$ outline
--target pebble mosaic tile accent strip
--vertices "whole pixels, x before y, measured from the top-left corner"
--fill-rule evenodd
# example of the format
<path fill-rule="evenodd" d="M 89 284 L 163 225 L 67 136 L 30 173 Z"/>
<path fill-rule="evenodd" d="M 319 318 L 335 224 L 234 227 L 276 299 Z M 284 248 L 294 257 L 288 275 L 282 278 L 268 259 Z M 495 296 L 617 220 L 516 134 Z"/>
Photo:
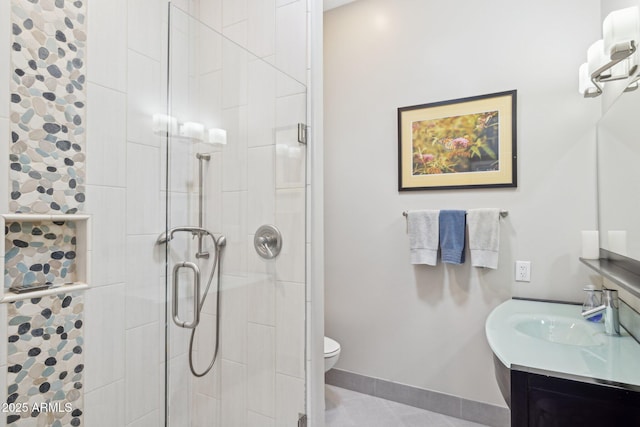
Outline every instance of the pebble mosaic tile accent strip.
<path fill-rule="evenodd" d="M 85 111 L 86 105 L 85 76 L 86 0 L 10 0 L 12 29 L 11 43 L 10 122 L 11 129 L 10 164 L 10 211 L 17 213 L 56 214 L 73 214 L 82 210 L 85 202 Z M 63 294 L 27 299 L 8 304 L 8 321 L 7 400 L 3 404 L 7 425 L 64 427 L 81 425 L 83 412 L 83 300 L 80 293 Z M 74 281 L 76 269 L 76 227 L 74 222 L 41 222 L 17 221 L 7 223 L 5 229 L 5 287 L 64 283 Z"/>
<path fill-rule="evenodd" d="M 8 426 L 46 426 L 57 427 L 82 425 L 84 359 L 83 354 L 83 298 L 81 293 L 54 295 L 15 302 L 8 305 L 8 397 L 6 403 L 6 421 Z"/>
<path fill-rule="evenodd" d="M 5 225 L 5 269 L 4 273 L 5 289 L 15 286 L 22 286 L 26 287 L 47 284 L 61 284 L 75 281 L 76 263 L 76 225 L 74 221 L 57 222 L 12 222 Z"/>
<path fill-rule="evenodd" d="M 74 213 L 82 209 L 85 198 L 85 129 L 84 125 L 86 96 L 85 83 L 86 1 L 54 0 L 11 0 L 12 35 L 11 70 L 11 107 L 10 120 L 12 144 L 10 150 L 10 211 L 17 213 Z"/>

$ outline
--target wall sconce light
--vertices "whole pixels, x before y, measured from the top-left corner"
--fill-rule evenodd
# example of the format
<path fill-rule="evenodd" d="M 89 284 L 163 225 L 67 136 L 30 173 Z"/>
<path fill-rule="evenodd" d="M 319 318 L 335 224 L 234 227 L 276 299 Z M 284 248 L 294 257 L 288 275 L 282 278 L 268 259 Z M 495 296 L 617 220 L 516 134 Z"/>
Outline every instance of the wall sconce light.
<path fill-rule="evenodd" d="M 174 117 L 162 114 L 153 114 L 152 118 L 153 122 L 153 130 L 155 134 L 159 135 L 190 139 L 198 142 L 202 142 L 212 144 L 219 144 L 223 145 L 227 144 L 227 131 L 224 129 L 216 128 L 206 129 L 203 124 L 196 122 L 180 122 Z"/>
<path fill-rule="evenodd" d="M 637 89 L 640 76 L 634 75 L 638 69 L 636 55 L 635 55 L 640 37 L 640 10 L 637 6 L 611 12 L 603 21 L 603 38 L 592 44 L 587 51 L 587 62 L 582 65 L 579 70 L 579 91 L 586 98 L 596 97 L 602 94 L 604 83 L 617 80 L 632 78 L 625 92 Z"/>

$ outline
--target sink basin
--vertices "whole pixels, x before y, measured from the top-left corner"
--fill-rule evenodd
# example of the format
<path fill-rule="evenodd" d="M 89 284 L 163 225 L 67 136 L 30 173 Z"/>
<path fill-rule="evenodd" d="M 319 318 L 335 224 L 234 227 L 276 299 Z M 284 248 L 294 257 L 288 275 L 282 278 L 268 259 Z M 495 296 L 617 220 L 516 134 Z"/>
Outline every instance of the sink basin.
<path fill-rule="evenodd" d="M 640 387 L 640 344 L 621 327 L 621 336 L 609 336 L 604 333 L 604 324 L 585 320 L 581 315 L 581 305 L 577 305 L 512 299 L 504 302 L 495 308 L 488 317 L 485 326 L 486 336 L 496 362 L 496 373 L 506 370 L 505 385 L 508 381 L 510 369 L 514 366 L 521 370 L 530 368 L 550 372 L 565 374 L 575 377 L 589 378 L 622 384 L 627 384 Z M 507 387 L 500 386 L 504 396 L 508 396 Z"/>
<path fill-rule="evenodd" d="M 588 347 L 593 346 L 598 346 L 604 344 L 602 334 L 595 331 L 581 319 L 575 320 L 575 319 L 558 316 L 547 315 L 545 316 L 528 316 L 526 317 L 514 316 L 513 323 L 513 327 L 519 332 L 532 337 L 554 343 L 567 345 Z"/>

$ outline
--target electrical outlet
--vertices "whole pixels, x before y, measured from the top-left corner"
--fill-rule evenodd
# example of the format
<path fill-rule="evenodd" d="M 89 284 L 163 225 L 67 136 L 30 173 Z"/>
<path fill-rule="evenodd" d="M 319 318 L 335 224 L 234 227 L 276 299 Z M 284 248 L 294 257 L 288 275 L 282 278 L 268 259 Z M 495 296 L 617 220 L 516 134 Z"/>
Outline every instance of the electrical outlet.
<path fill-rule="evenodd" d="M 515 266 L 515 281 L 522 282 L 530 282 L 531 266 L 530 261 L 516 261 Z"/>

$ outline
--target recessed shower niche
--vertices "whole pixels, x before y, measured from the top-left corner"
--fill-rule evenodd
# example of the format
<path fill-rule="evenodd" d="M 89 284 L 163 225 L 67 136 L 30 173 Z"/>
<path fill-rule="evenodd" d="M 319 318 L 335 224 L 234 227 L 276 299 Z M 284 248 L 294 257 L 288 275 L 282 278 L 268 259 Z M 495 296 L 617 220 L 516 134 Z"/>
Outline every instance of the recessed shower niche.
<path fill-rule="evenodd" d="M 87 287 L 88 278 L 89 246 L 88 240 L 89 215 L 48 215 L 8 214 L 1 216 L 5 233 L 2 263 L 4 272 L 4 296 L 1 302 L 10 302 L 20 299 L 56 293 L 63 287 L 65 291 L 71 291 Z"/>

